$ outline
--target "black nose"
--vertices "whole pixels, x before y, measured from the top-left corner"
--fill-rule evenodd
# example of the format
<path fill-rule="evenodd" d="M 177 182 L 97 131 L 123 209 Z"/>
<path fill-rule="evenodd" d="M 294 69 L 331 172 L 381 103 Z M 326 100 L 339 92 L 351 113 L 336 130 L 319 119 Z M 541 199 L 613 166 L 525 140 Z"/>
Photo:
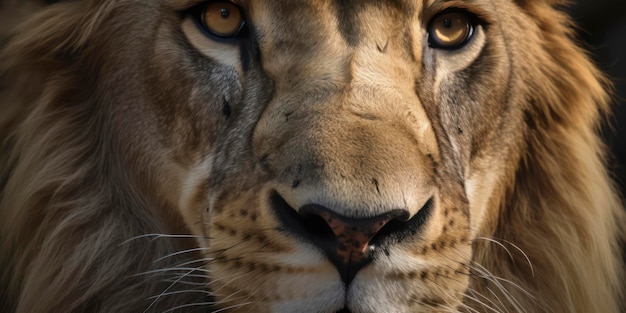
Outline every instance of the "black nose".
<path fill-rule="evenodd" d="M 407 221 L 409 212 L 401 210 L 393 210 L 384 214 L 375 217 L 355 219 L 346 217 L 338 214 L 327 208 L 317 205 L 308 205 L 303 207 L 299 211 L 300 215 L 305 219 L 314 220 L 321 218 L 330 228 L 335 238 L 334 242 L 329 242 L 325 240 L 320 242 L 323 248 L 336 259 L 340 266 L 345 267 L 353 268 L 363 264 L 368 259 L 370 255 L 368 248 L 369 244 L 372 239 L 389 221 L 402 218 Z M 313 236 L 326 235 L 315 230 L 310 234 Z"/>
<path fill-rule="evenodd" d="M 429 210 L 420 210 L 417 215 L 409 220 L 409 212 L 404 209 L 392 209 L 380 215 L 364 218 L 352 218 L 337 213 L 333 210 L 319 205 L 311 204 L 303 206 L 297 211 L 289 206 L 281 196 L 274 192 L 272 199 L 272 205 L 277 216 L 281 221 L 283 228 L 316 245 L 326 254 L 328 258 L 337 268 L 344 282 L 349 285 L 359 270 L 370 262 L 377 249 L 385 250 L 386 246 L 399 241 L 408 234 L 414 234 L 425 221 Z"/>

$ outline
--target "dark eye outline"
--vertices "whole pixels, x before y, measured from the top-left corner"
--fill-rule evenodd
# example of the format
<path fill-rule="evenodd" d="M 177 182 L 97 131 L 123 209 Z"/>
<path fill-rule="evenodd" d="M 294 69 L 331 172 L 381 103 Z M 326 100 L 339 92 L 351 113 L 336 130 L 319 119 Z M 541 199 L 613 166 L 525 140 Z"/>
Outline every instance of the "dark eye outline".
<path fill-rule="evenodd" d="M 476 27 L 481 24 L 480 19 L 474 14 L 464 9 L 458 8 L 449 8 L 438 13 L 431 18 L 427 24 L 428 42 L 429 47 L 431 48 L 443 50 L 458 50 L 462 48 L 468 44 L 476 33 Z M 432 31 L 431 29 L 435 20 L 441 16 L 450 13 L 458 13 L 462 14 L 466 16 L 469 22 L 469 30 L 467 34 L 465 39 L 461 42 L 457 44 L 448 46 L 441 45 L 434 41 L 432 37 Z"/>
<path fill-rule="evenodd" d="M 214 39 L 221 40 L 227 40 L 232 39 L 244 34 L 246 29 L 247 23 L 246 16 L 244 10 L 239 6 L 231 1 L 225 0 L 215 0 L 211 1 L 207 1 L 188 10 L 187 10 L 186 14 L 190 15 L 195 24 L 202 32 L 206 36 Z M 224 36 L 213 32 L 205 26 L 204 17 L 203 13 L 209 5 L 216 3 L 226 3 L 235 7 L 239 10 L 240 15 L 242 19 L 238 29 L 236 31 L 229 35 Z"/>

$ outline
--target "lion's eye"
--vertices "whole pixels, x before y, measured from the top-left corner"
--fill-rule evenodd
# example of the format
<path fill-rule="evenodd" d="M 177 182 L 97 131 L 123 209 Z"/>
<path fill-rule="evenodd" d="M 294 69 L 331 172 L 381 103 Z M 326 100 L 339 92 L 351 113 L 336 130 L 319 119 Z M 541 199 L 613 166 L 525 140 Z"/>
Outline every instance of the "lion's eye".
<path fill-rule="evenodd" d="M 199 14 L 199 19 L 203 28 L 212 34 L 219 37 L 235 37 L 241 30 L 245 23 L 242 12 L 238 6 L 230 2 L 224 1 L 216 1 L 207 3 L 203 6 Z"/>
<path fill-rule="evenodd" d="M 430 22 L 428 26 L 428 38 L 429 46 L 433 48 L 444 49 L 457 49 L 465 45 L 472 36 L 474 31 L 474 28 L 471 17 L 468 13 L 461 11 L 447 11 L 434 17 Z"/>

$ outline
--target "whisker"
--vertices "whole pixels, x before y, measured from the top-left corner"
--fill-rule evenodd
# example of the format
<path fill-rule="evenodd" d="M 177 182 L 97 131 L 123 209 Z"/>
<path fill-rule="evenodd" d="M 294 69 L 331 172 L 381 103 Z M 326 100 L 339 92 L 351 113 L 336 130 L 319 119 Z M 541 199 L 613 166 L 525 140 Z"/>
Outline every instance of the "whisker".
<path fill-rule="evenodd" d="M 460 306 L 469 311 L 475 313 L 481 313 L 481 312 L 465 303 L 461 303 Z"/>
<path fill-rule="evenodd" d="M 506 311 L 506 312 L 510 312 L 509 311 L 502 301 L 501 301 L 500 297 L 498 297 L 496 293 L 490 288 L 489 287 L 485 287 L 490 293 L 499 303 Z M 494 304 L 495 306 L 495 303 Z"/>
<path fill-rule="evenodd" d="M 519 247 L 510 241 L 498 238 L 476 237 L 476 239 L 485 240 L 496 244 L 503 248 L 507 253 L 512 261 L 514 259 L 511 254 L 509 249 L 503 245 L 500 241 L 501 241 L 508 244 L 513 247 L 519 252 L 520 252 L 527 262 L 530 268 L 532 277 L 535 277 L 534 268 L 530 259 L 526 253 Z"/>
<path fill-rule="evenodd" d="M 473 263 L 478 266 L 472 266 L 472 269 L 480 275 L 484 279 L 494 284 L 503 294 L 507 299 L 509 303 L 510 303 L 515 307 L 516 311 L 521 311 L 526 312 L 524 308 L 520 304 L 500 282 L 506 282 L 532 297 L 529 293 L 519 286 L 513 282 L 496 276 L 492 274 L 485 268 L 481 265 L 477 263 Z"/>
<path fill-rule="evenodd" d="M 203 262 L 204 263 L 200 266 L 204 266 L 209 263 L 209 262 L 214 260 L 214 258 L 210 258 L 206 257 L 208 258 L 203 258 L 191 260 L 192 261 L 187 261 L 173 265 L 173 267 L 177 267 L 186 266 L 191 264 Z"/>
<path fill-rule="evenodd" d="M 502 311 L 480 300 L 477 296 L 478 295 L 479 295 L 487 300 L 491 302 L 488 298 L 481 294 L 476 292 L 471 289 L 467 289 L 474 296 L 470 296 L 466 292 L 465 297 L 479 304 L 484 308 L 495 313 L 502 313 Z"/>
<path fill-rule="evenodd" d="M 209 284 L 207 283 L 203 283 L 193 282 L 182 280 L 170 278 L 168 279 L 164 279 L 161 281 L 169 283 L 186 285 L 193 286 L 201 287 L 205 287 Z"/>
<path fill-rule="evenodd" d="M 446 302 L 445 304 L 440 304 L 434 305 L 436 304 L 427 303 L 417 299 L 411 297 L 410 301 L 417 303 L 424 307 L 438 310 L 444 310 L 444 312 L 459 313 L 459 311 L 457 307 L 453 306 Z"/>
<path fill-rule="evenodd" d="M 201 267 L 193 268 L 176 267 L 160 269 L 152 270 L 136 274 L 133 274 L 132 277 L 147 275 L 158 273 L 170 272 L 177 271 L 189 271 L 193 272 L 196 271 L 200 272 L 211 273 L 211 270 L 205 269 Z"/>
<path fill-rule="evenodd" d="M 154 298 L 152 302 L 144 312 L 144 313 L 148 311 L 162 296 L 164 294 L 168 292 L 174 285 L 179 284 L 177 283 L 188 275 L 194 272 L 192 271 L 191 271 L 186 274 L 182 275 L 176 280 L 173 282 L 155 298 Z"/>
<path fill-rule="evenodd" d="M 238 293 L 234 293 L 225 298 L 218 301 L 202 302 L 193 303 L 185 304 L 174 307 L 162 312 L 163 313 L 167 313 L 181 309 L 188 308 L 196 306 L 216 306 L 214 305 L 230 302 L 236 300 L 230 300 Z M 217 309 L 210 312 L 215 313 L 233 309 L 237 309 L 243 306 L 250 304 L 252 302 L 244 302 Z"/>
<path fill-rule="evenodd" d="M 214 293 L 216 293 L 225 288 L 231 283 L 237 279 L 250 273 L 241 273 L 243 274 L 235 275 L 236 276 L 229 278 L 231 279 L 222 284 L 222 286 L 215 290 L 214 289 Z M 209 283 L 209 285 L 219 281 L 221 280 L 214 280 Z"/>
<path fill-rule="evenodd" d="M 532 277 L 535 277 L 534 269 L 531 261 L 527 254 L 519 247 L 513 243 L 509 241 L 502 239 L 498 239 L 501 240 L 512 246 L 522 254 L 526 260 L 530 268 Z"/>
<path fill-rule="evenodd" d="M 245 303 L 236 304 L 238 305 L 233 305 L 222 308 L 212 311 L 212 313 L 216 313 L 221 312 L 228 310 L 235 309 L 235 310 L 246 305 L 251 304 L 251 302 L 243 302 Z M 163 313 L 168 313 L 166 312 L 165 312 Z"/>
<path fill-rule="evenodd" d="M 163 238 L 193 238 L 210 239 L 210 237 L 204 236 L 177 234 L 173 235 L 167 234 L 152 233 L 150 234 L 145 234 L 136 236 L 129 239 L 119 244 L 120 246 L 128 243 L 132 241 L 144 238 L 154 237 L 150 240 L 152 241 Z"/>
<path fill-rule="evenodd" d="M 202 302 L 190 303 L 179 305 L 164 311 L 161 313 L 167 313 L 175 311 L 181 309 L 193 307 L 202 306 L 212 306 L 217 304 L 219 303 L 215 301 L 211 301 L 209 302 Z"/>
<path fill-rule="evenodd" d="M 155 276 L 162 276 L 167 277 L 164 279 L 169 279 L 178 278 L 181 274 L 185 274 L 183 273 L 157 273 L 159 274 L 155 274 Z M 208 275 L 198 274 L 188 274 L 190 275 L 186 275 L 186 277 L 191 278 L 195 278 L 208 279 L 212 277 Z"/>
<path fill-rule="evenodd" d="M 153 263 L 157 263 L 163 260 L 176 256 L 188 253 L 192 253 L 195 252 L 208 250 L 208 248 L 200 247 L 199 248 L 195 248 L 178 251 L 159 258 L 154 261 L 153 262 Z"/>
<path fill-rule="evenodd" d="M 480 269 L 483 271 L 482 274 L 486 274 L 490 277 L 500 282 L 504 282 L 507 283 L 522 292 L 529 297 L 536 300 L 535 297 L 531 293 L 527 291 L 522 287 L 514 282 L 510 280 L 499 277 L 492 274 L 483 266 L 475 262 L 472 263 L 476 265 L 480 268 L 475 267 L 471 267 L 476 270 Z"/>
<path fill-rule="evenodd" d="M 477 279 L 479 278 L 487 280 L 496 286 L 502 293 L 513 307 L 519 312 L 525 312 L 520 303 L 502 283 L 510 285 L 519 290 L 531 298 L 536 299 L 529 292 L 514 282 L 494 275 L 482 265 L 472 261 L 471 264 L 467 264 L 457 261 L 440 251 L 437 251 L 439 255 L 444 257 L 473 271 L 480 276 L 477 277 L 470 272 L 469 277 L 473 279 Z M 504 248 L 511 257 L 511 255 L 508 249 L 500 243 L 495 240 L 487 238 L 481 237 L 477 239 L 493 242 Z M 475 301 L 480 304 L 483 301 L 477 301 L 478 299 L 472 297 L 473 298 L 467 298 Z M 458 256 L 465 259 L 465 256 L 459 253 Z M 492 300 L 488 300 L 495 306 L 498 307 Z M 501 304 L 502 304 L 502 300 L 496 297 Z M 484 295 L 480 294 L 481 297 L 488 298 Z M 494 293 L 493 290 L 489 289 L 490 293 Z M 469 296 L 467 292 L 465 296 Z M 489 307 L 493 310 L 495 308 Z"/>
<path fill-rule="evenodd" d="M 189 290 L 172 291 L 158 295 L 147 298 L 151 300 L 158 297 L 162 296 L 166 296 L 182 294 L 189 293 L 199 293 L 211 296 L 214 294 L 212 292 L 205 290 L 198 289 L 192 290 L 194 289 L 187 289 Z"/>
<path fill-rule="evenodd" d="M 509 258 L 513 261 L 514 259 L 508 248 L 498 241 L 494 239 L 485 237 L 476 237 L 475 239 L 487 241 L 495 244 L 499 246 L 504 249 L 509 256 Z"/>

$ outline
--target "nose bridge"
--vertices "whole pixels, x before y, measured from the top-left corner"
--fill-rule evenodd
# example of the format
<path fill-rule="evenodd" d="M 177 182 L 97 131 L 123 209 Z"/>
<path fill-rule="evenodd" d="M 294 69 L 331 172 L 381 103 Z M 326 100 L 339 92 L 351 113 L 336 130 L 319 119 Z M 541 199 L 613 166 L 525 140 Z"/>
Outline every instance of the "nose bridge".
<path fill-rule="evenodd" d="M 316 70 L 308 70 L 310 66 L 304 65 L 307 69 L 306 74 L 299 80 L 306 85 L 310 82 L 316 82 L 332 96 L 332 101 L 318 101 L 307 104 L 322 109 L 315 111 L 330 115 L 334 114 L 341 115 L 351 113 L 368 118 L 394 118 L 404 113 L 414 112 L 408 119 L 413 121 L 423 117 L 421 104 L 415 92 L 415 82 L 420 72 L 420 63 L 415 61 L 415 57 L 412 50 L 403 39 L 391 37 L 383 32 L 371 30 L 369 26 L 359 45 L 337 50 L 330 50 L 326 53 L 318 53 L 307 63 L 315 65 Z M 300 106 L 304 111 L 308 108 Z"/>
<path fill-rule="evenodd" d="M 419 187 L 426 185 L 427 179 L 424 175 L 428 170 L 429 163 L 438 156 L 438 151 L 430 122 L 414 90 L 414 83 L 415 78 L 412 74 L 412 63 L 398 50 L 395 43 L 386 42 L 354 48 L 350 59 L 345 60 L 348 71 L 341 86 L 335 90 L 330 99 L 311 105 L 317 107 L 314 111 L 310 129 L 304 131 L 318 138 L 312 155 L 316 155 L 332 171 L 370 185 L 380 194 L 384 193 L 389 189 L 402 190 L 393 180 Z"/>
<path fill-rule="evenodd" d="M 372 95 L 362 92 L 368 89 L 400 101 L 395 102 L 404 105 L 416 102 L 416 96 L 413 91 L 419 70 L 419 63 L 415 62 L 404 47 L 394 38 L 381 37 L 377 39 L 373 39 L 354 49 L 347 62 L 349 86 L 351 87 L 348 91 L 354 103 L 367 103 Z M 362 97 L 365 95 L 370 97 L 359 99 L 358 95 Z"/>
<path fill-rule="evenodd" d="M 416 67 L 401 39 L 369 34 L 358 45 L 335 50 L 329 49 L 338 44 L 337 36 L 324 41 L 318 50 L 308 52 L 300 63 L 290 60 L 275 60 L 268 67 L 276 80 L 275 98 L 268 106 L 255 131 L 255 142 L 261 164 L 281 182 L 279 192 L 295 209 L 311 203 L 330 208 L 351 218 L 367 218 L 380 215 L 395 209 L 403 209 L 415 214 L 433 194 L 434 184 L 432 170 L 438 154 L 433 132 L 428 119 L 414 90 Z"/>
<path fill-rule="evenodd" d="M 431 180 L 428 174 L 433 165 L 427 154 L 423 153 L 424 140 L 418 138 L 402 115 L 391 110 L 385 114 L 371 108 L 386 105 L 381 100 L 373 104 L 359 104 L 360 108 L 357 112 L 354 104 L 346 104 L 344 108 L 320 113 L 321 117 L 307 129 L 303 129 L 303 136 L 316 138 L 308 154 L 301 156 L 304 160 L 313 162 L 319 166 L 312 176 L 318 175 L 322 179 L 314 188 L 314 194 L 331 195 L 332 203 L 323 203 L 324 199 L 310 199 L 330 207 L 336 206 L 350 208 L 354 210 L 362 209 L 373 214 L 381 214 L 390 209 L 407 209 L 413 213 L 423 205 L 411 201 L 425 202 L 432 191 Z"/>
<path fill-rule="evenodd" d="M 412 89 L 406 64 L 388 57 L 375 58 L 371 55 L 380 51 L 364 48 L 355 50 L 351 58 L 344 60 L 349 75 L 339 76 L 335 73 L 326 73 L 333 80 L 326 80 L 316 74 L 310 77 L 308 81 L 298 84 L 291 84 L 287 90 L 278 89 L 276 98 L 268 107 L 257 127 L 255 142 L 267 153 L 259 153 L 266 167 L 281 178 L 284 188 L 280 192 L 288 201 L 290 205 L 297 208 L 312 203 L 338 210 L 338 213 L 357 218 L 365 218 L 383 214 L 391 210 L 400 209 L 409 211 L 411 215 L 415 214 L 433 194 L 434 186 L 432 171 L 437 154 L 434 134 L 428 119 L 417 96 Z"/>
<path fill-rule="evenodd" d="M 434 184 L 432 177 L 436 147 L 430 124 L 416 96 L 410 97 L 400 90 L 387 86 L 381 87 L 363 80 L 344 88 L 319 88 L 325 90 L 326 96 L 309 97 L 307 92 L 298 92 L 272 103 L 258 127 L 255 135 L 257 146 L 266 151 L 258 153 L 265 167 L 275 174 L 281 183 L 277 190 L 293 208 L 299 208 L 311 203 L 333 209 L 338 213 L 353 218 L 369 218 L 387 213 L 391 210 L 405 210 L 412 216 L 433 196 Z"/>

